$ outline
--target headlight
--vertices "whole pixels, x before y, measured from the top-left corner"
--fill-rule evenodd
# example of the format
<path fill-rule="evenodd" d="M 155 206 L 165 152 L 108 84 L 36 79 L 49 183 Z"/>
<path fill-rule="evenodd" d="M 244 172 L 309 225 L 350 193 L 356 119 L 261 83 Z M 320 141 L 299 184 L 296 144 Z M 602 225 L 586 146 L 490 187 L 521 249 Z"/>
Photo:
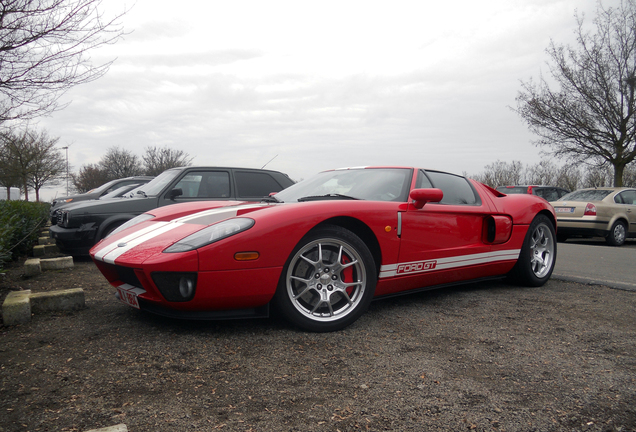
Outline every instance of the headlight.
<path fill-rule="evenodd" d="M 255 221 L 249 218 L 233 218 L 207 227 L 185 238 L 180 240 L 163 251 L 169 253 L 184 252 L 194 250 L 249 229 L 254 225 Z"/>
<path fill-rule="evenodd" d="M 146 213 L 140 215 L 135 217 L 127 222 L 123 224 L 106 236 L 106 238 L 111 236 L 116 233 L 120 232 L 128 228 L 137 224 L 148 220 L 154 218 L 154 215 Z"/>

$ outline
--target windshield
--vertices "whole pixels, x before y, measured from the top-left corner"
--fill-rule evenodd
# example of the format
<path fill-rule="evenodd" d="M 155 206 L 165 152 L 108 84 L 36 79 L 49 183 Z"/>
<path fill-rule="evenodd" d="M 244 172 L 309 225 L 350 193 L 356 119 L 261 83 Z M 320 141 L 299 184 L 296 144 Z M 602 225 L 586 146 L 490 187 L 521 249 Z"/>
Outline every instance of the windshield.
<path fill-rule="evenodd" d="M 139 186 L 138 184 L 134 184 L 130 185 L 126 185 L 116 189 L 111 192 L 100 197 L 99 199 L 108 199 L 122 196 L 123 195 L 130 190 Z"/>
<path fill-rule="evenodd" d="M 608 195 L 614 191 L 610 190 L 603 190 L 592 189 L 588 190 L 581 190 L 572 192 L 560 198 L 558 201 L 601 201 Z"/>
<path fill-rule="evenodd" d="M 384 201 L 395 201 L 406 202 L 412 175 L 412 169 L 400 168 L 371 168 L 369 169 L 346 169 L 322 172 L 311 178 L 300 182 L 285 189 L 273 196 L 280 202 L 293 202 L 317 199 L 354 199 Z"/>
<path fill-rule="evenodd" d="M 164 188 L 183 170 L 180 169 L 171 169 L 165 171 L 156 177 L 148 183 L 134 190 L 138 193 L 132 194 L 132 197 L 136 197 L 155 196 L 161 193 Z M 126 195 L 131 197 L 131 194 Z"/>
<path fill-rule="evenodd" d="M 528 193 L 528 188 L 526 187 L 516 187 L 504 186 L 500 186 L 495 189 L 498 191 L 507 194 L 523 194 Z"/>

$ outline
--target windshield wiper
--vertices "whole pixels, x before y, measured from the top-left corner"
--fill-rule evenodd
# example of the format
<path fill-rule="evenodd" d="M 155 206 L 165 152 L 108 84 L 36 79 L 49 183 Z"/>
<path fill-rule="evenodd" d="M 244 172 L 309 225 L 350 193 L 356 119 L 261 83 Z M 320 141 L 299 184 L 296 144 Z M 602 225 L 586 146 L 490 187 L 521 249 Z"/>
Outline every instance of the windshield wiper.
<path fill-rule="evenodd" d="M 260 202 L 277 203 L 283 203 L 283 201 L 279 200 L 275 195 L 271 195 L 269 196 L 263 197 Z"/>
<path fill-rule="evenodd" d="M 359 200 L 359 198 L 354 197 L 341 194 L 324 194 L 326 195 L 308 196 L 297 199 L 298 202 L 310 201 L 325 200 Z"/>

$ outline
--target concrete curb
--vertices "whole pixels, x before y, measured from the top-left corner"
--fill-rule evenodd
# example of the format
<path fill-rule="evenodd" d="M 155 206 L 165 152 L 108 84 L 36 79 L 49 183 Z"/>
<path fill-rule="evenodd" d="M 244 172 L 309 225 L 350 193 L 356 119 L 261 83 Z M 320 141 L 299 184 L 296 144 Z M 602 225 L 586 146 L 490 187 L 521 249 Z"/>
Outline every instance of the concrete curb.
<path fill-rule="evenodd" d="M 36 257 L 40 257 L 50 253 L 55 253 L 59 252 L 59 250 L 55 244 L 47 244 L 45 245 L 37 245 L 33 247 L 33 255 Z"/>
<path fill-rule="evenodd" d="M 85 298 L 83 289 L 79 288 L 60 290 L 49 292 L 32 293 L 31 290 L 14 291 L 8 294 L 2 306 L 3 324 L 7 326 L 21 324 L 29 322 L 33 313 L 52 311 L 65 311 L 78 310 L 85 307 Z"/>
<path fill-rule="evenodd" d="M 27 277 L 36 275 L 45 270 L 56 270 L 73 267 L 74 265 L 72 255 L 63 257 L 44 259 L 38 258 L 26 259 L 24 266 L 25 274 Z"/>
<path fill-rule="evenodd" d="M 124 424 L 121 424 L 113 426 L 104 428 L 97 429 L 93 429 L 85 432 L 127 432 L 128 430 L 126 425 Z"/>

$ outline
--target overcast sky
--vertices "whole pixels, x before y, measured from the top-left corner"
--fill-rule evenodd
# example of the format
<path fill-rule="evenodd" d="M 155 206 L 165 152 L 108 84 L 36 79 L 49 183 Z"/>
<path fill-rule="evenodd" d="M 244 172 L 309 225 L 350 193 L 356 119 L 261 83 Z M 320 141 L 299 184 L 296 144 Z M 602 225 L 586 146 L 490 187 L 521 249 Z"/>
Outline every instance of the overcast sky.
<path fill-rule="evenodd" d="M 129 33 L 122 41 L 91 53 L 95 64 L 117 58 L 107 74 L 97 81 L 74 88 L 62 98 L 71 105 L 35 125 L 60 138 L 59 147 L 69 145 L 69 161 L 75 173 L 83 164 L 97 163 L 109 147 L 117 146 L 141 156 L 147 146 L 165 146 L 186 151 L 197 165 L 263 167 L 283 171 L 297 181 L 322 170 L 346 166 L 377 165 L 410 165 L 476 175 L 495 160 L 535 163 L 542 159 L 525 124 L 512 109 L 521 82 L 547 73 L 545 50 L 551 39 L 559 43 L 574 44 L 575 10 L 592 20 L 596 10 L 595 0 L 467 0 L 445 1 L 272 0 L 194 1 L 137 0 L 134 5 L 120 0 L 104 0 L 103 5 L 108 16 L 130 7 L 122 22 Z M 63 186 L 43 193 L 44 200 L 66 193 Z M 620 0 L 605 0 L 604 5 L 615 5 Z"/>

